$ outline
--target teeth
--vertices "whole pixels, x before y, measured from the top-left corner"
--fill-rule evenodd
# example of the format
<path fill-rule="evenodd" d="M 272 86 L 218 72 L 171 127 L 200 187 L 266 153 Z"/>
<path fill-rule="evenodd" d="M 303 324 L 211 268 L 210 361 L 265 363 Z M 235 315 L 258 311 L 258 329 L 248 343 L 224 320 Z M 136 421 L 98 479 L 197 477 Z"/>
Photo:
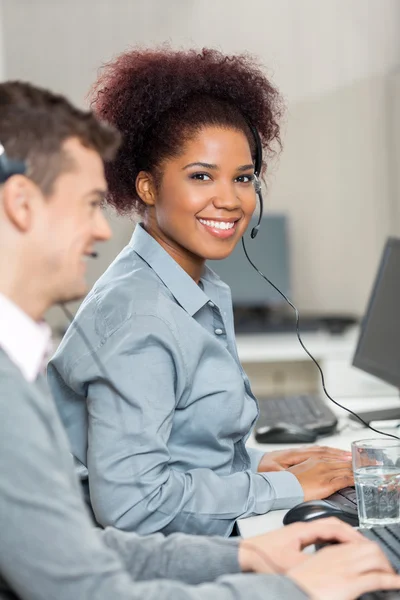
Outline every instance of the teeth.
<path fill-rule="evenodd" d="M 235 224 L 234 222 L 226 222 L 207 220 L 203 219 L 199 219 L 200 222 L 205 225 L 209 227 L 216 228 L 214 229 L 228 230 L 233 228 Z"/>

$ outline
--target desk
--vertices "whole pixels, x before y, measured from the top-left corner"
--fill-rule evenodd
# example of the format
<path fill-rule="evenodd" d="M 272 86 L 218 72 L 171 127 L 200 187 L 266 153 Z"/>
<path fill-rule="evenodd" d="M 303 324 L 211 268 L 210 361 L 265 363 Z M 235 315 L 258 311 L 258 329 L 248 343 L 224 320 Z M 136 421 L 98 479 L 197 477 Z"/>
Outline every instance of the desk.
<path fill-rule="evenodd" d="M 296 334 L 292 333 L 247 335 L 239 334 L 236 338 L 239 358 L 251 381 L 253 392 L 260 398 L 283 394 L 315 392 L 321 391 L 321 384 L 318 370 L 299 343 Z M 334 335 L 324 332 L 307 332 L 302 335 L 303 342 L 319 363 L 324 371 L 326 386 L 332 397 L 360 397 L 373 399 L 382 396 L 398 396 L 398 390 L 375 377 L 351 366 L 358 338 L 358 329 L 354 327 L 339 335 Z"/>
<path fill-rule="evenodd" d="M 341 416 L 339 424 L 339 432 L 333 435 L 319 438 L 318 444 L 349 450 L 351 449 L 351 442 L 359 439 L 376 437 L 380 437 L 372 431 Z M 238 520 L 238 527 L 241 535 L 245 538 L 261 534 L 281 527 L 283 518 L 287 511 L 285 510 L 277 510 L 261 515 Z M 249 446 L 256 447 L 268 451 L 284 449 L 288 447 L 287 443 L 283 445 L 274 444 L 262 445 L 255 442 L 254 438 L 250 438 L 248 442 Z M 394 408 L 399 402 L 399 400 L 385 398 L 375 398 L 376 406 L 383 408 Z M 361 398 L 358 401 L 352 400 L 351 403 L 347 399 L 342 402 L 356 411 L 361 410 L 364 403 Z M 384 429 L 388 433 L 399 435 L 399 431 L 395 429 Z"/>

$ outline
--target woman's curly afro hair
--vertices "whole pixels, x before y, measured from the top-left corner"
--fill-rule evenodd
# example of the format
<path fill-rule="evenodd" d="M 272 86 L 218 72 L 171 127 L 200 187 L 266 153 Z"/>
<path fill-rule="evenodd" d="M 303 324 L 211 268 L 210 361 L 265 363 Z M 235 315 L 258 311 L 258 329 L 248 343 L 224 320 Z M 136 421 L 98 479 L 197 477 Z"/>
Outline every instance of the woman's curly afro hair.
<path fill-rule="evenodd" d="M 114 125 L 123 135 L 123 142 L 114 161 L 105 165 L 109 189 L 108 201 L 120 213 L 144 212 L 145 206 L 137 194 L 135 184 L 138 173 L 143 170 L 151 172 L 158 180 L 163 159 L 179 155 L 185 141 L 206 125 L 230 126 L 243 131 L 247 137 L 254 157 L 255 147 L 254 138 L 248 125 L 248 121 L 258 130 L 264 149 L 264 157 L 274 154 L 276 148 L 280 148 L 279 121 L 283 111 L 283 105 L 279 93 L 267 78 L 256 61 L 247 55 L 227 56 L 213 49 L 176 51 L 164 46 L 156 49 L 134 49 L 121 55 L 103 67 L 92 91 L 92 106 L 98 117 Z"/>

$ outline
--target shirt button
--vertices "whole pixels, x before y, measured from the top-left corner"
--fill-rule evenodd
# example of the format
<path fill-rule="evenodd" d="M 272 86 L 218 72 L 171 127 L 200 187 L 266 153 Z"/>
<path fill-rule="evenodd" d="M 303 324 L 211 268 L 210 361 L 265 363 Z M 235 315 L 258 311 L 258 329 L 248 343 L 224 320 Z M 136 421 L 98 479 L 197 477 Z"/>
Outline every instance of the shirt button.
<path fill-rule="evenodd" d="M 211 301 L 209 301 L 208 304 L 211 308 L 215 307 L 215 304 Z"/>
<path fill-rule="evenodd" d="M 222 329 L 218 328 L 216 329 L 215 330 L 215 334 L 218 335 L 222 335 L 224 333 Z"/>

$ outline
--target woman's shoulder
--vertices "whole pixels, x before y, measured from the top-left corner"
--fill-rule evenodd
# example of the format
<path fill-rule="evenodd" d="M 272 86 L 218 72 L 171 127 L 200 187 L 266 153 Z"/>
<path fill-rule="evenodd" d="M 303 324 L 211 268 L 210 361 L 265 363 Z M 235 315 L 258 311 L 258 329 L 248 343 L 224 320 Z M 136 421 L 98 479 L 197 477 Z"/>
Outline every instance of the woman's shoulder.
<path fill-rule="evenodd" d="M 152 269 L 136 253 L 127 253 L 124 255 L 120 255 L 95 284 L 85 303 L 84 310 L 88 311 L 97 317 L 98 326 L 102 329 L 107 328 L 109 332 L 114 330 L 130 319 L 151 316 L 164 320 L 173 324 L 175 311 L 178 307 L 170 291 Z"/>

